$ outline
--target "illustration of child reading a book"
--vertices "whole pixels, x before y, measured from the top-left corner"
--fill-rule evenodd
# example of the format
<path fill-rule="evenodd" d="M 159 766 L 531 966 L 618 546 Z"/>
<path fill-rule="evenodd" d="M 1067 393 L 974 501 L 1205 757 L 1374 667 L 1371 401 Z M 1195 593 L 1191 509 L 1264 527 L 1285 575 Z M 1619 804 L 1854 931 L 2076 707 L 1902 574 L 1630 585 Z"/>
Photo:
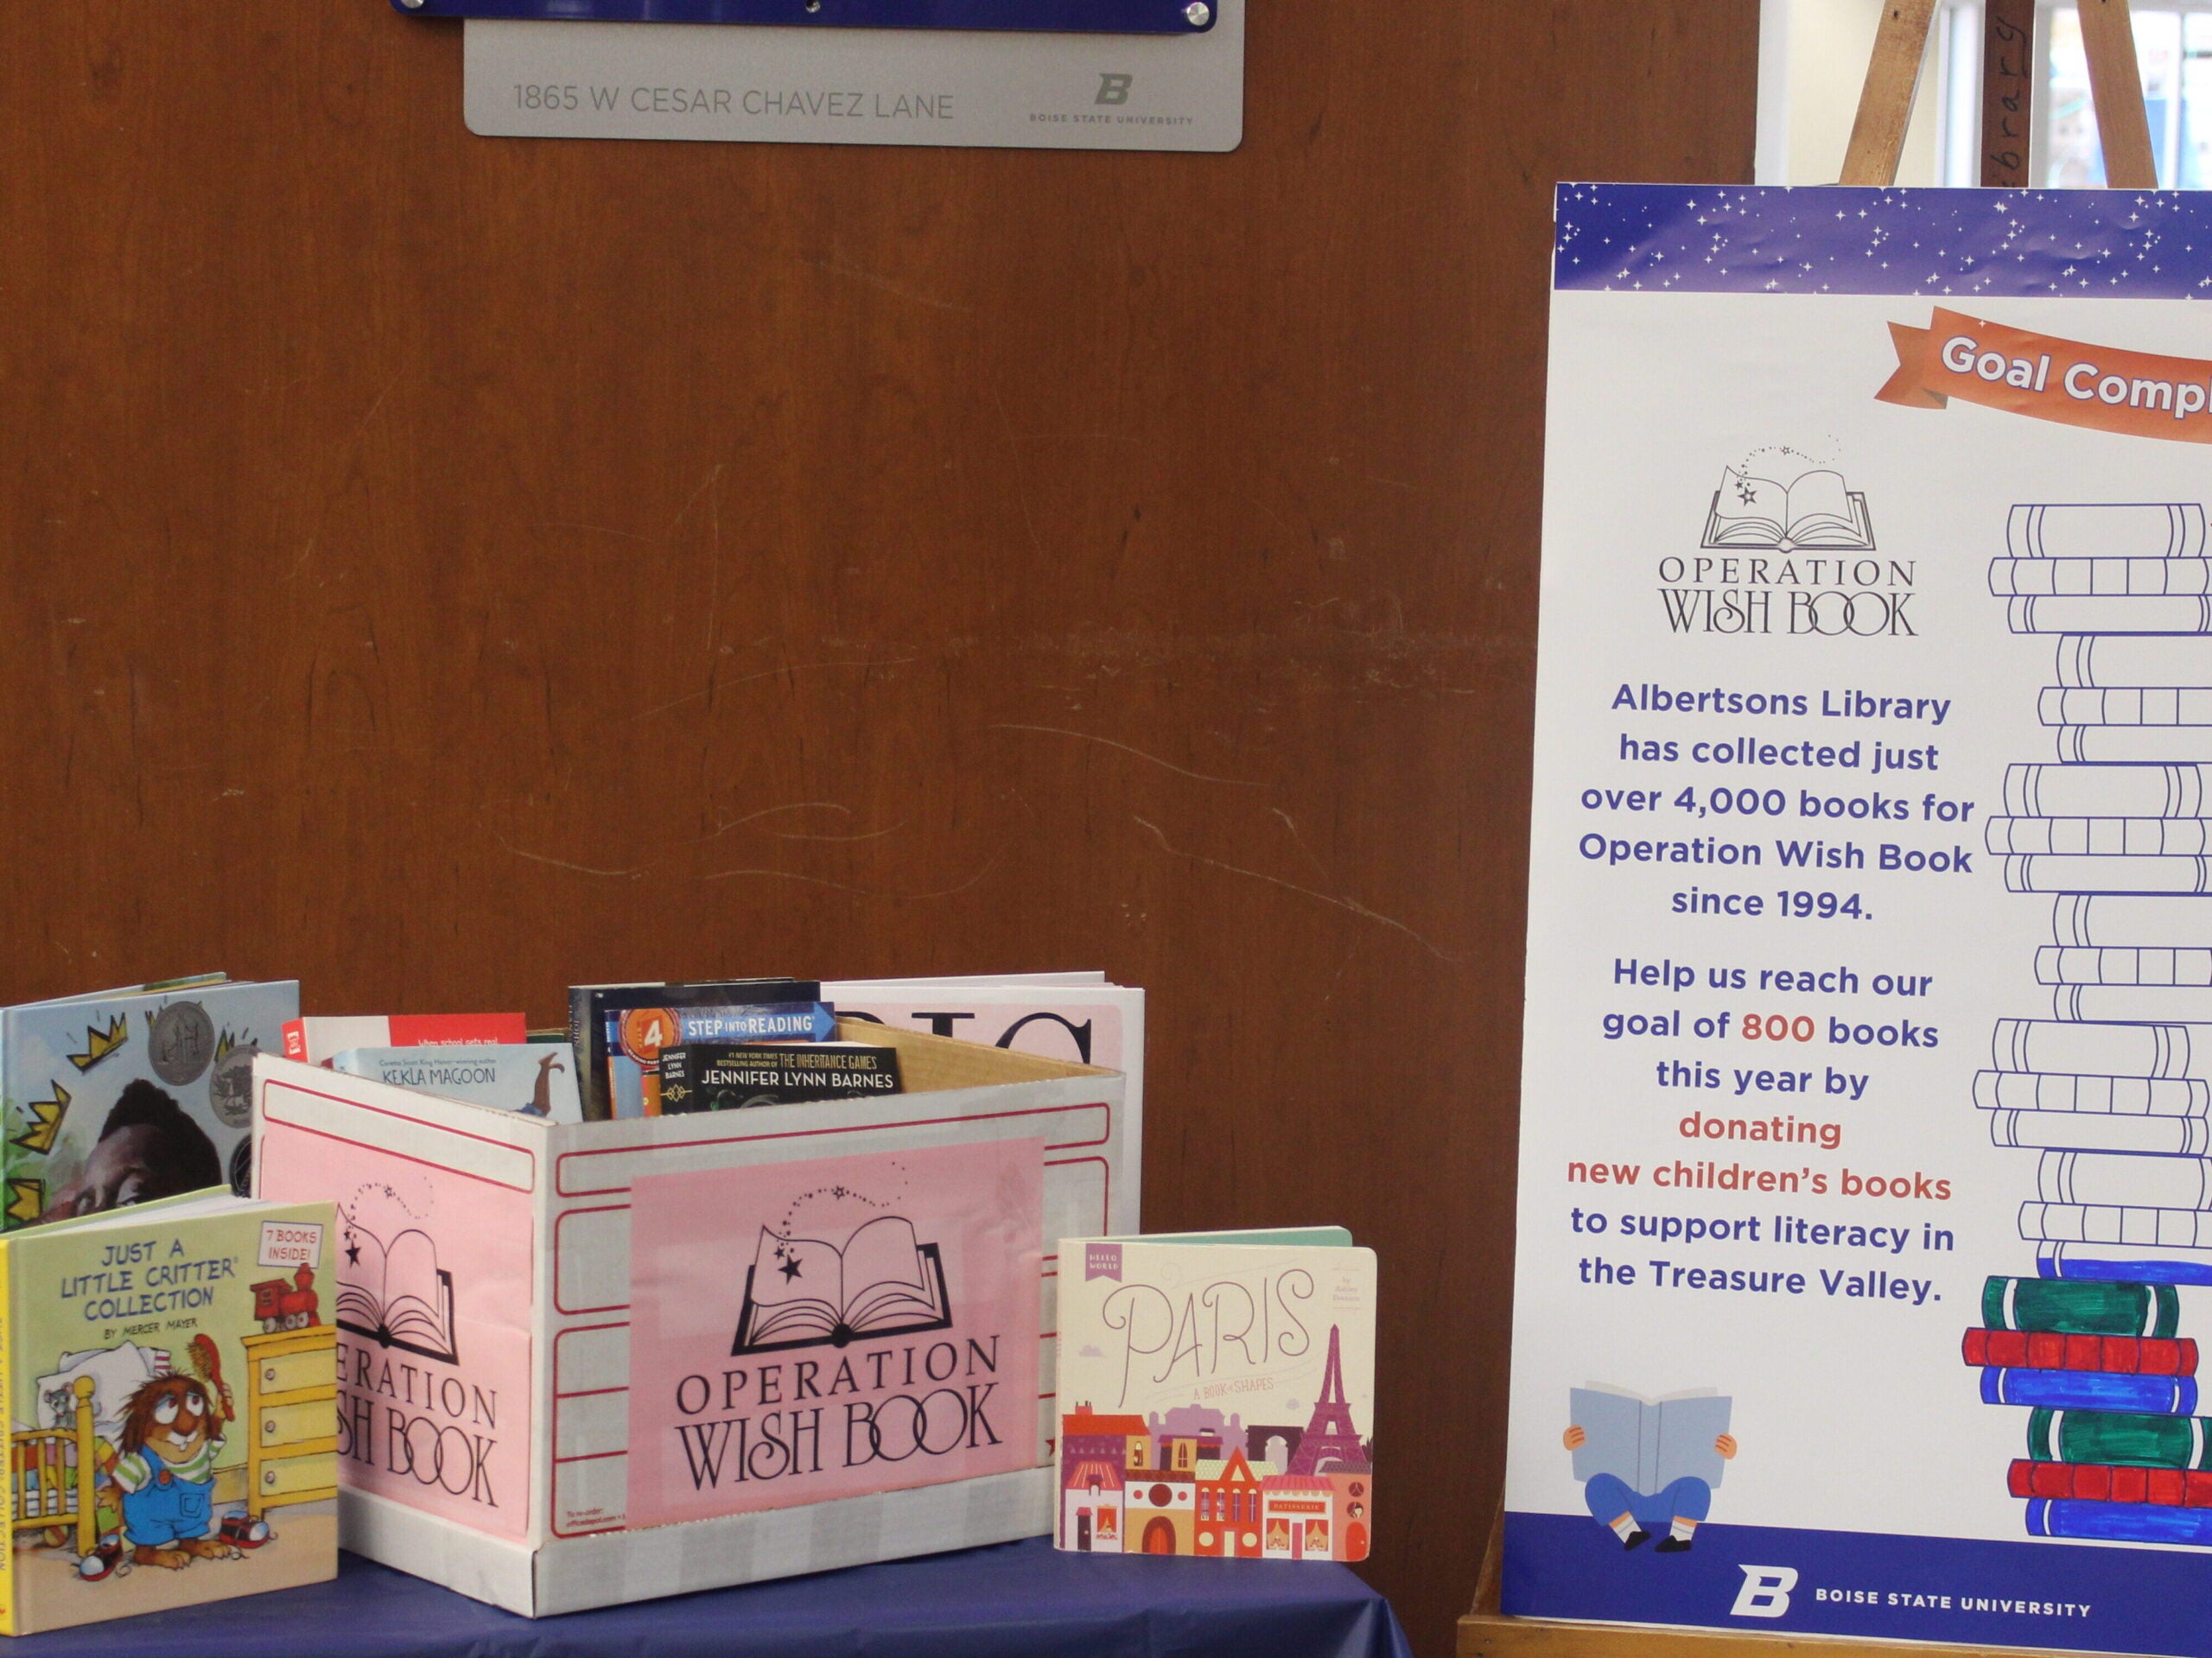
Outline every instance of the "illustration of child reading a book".
<path fill-rule="evenodd" d="M 950 1327 L 951 1312 L 938 1245 L 918 1242 L 911 1222 L 898 1215 L 882 1215 L 855 1228 L 840 1245 L 764 1229 L 750 1269 L 732 1356 L 819 1344 L 843 1347 L 855 1338 L 908 1334 Z"/>
<path fill-rule="evenodd" d="M 1629 1551 L 1649 1540 L 1655 1528 L 1667 1531 L 1656 1552 L 1681 1553 L 1691 1548 L 1694 1530 L 1709 1512 L 1713 1490 L 1739 1447 L 1727 1431 L 1733 1401 L 1704 1389 L 1651 1401 L 1621 1389 L 1595 1384 L 1570 1390 L 1571 1422 L 1562 1443 L 1573 1455 L 1573 1477 L 1583 1483 L 1591 1515 L 1616 1533 Z"/>

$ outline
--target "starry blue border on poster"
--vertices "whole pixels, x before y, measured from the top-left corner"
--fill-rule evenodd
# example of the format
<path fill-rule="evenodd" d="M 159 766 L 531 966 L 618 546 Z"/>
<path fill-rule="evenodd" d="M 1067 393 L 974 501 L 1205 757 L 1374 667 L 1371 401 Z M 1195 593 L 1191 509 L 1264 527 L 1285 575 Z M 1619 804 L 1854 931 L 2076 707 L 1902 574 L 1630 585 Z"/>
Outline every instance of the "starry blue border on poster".
<path fill-rule="evenodd" d="M 1177 35 L 1210 33 L 1218 15 L 1218 3 L 1193 6 L 1189 0 L 390 0 L 395 10 L 411 17 L 453 17 L 552 22 L 645 22 Z"/>
<path fill-rule="evenodd" d="M 1555 194 L 1555 290 L 2015 297 L 2212 299 L 2212 192 L 1806 187 L 1564 183 Z"/>

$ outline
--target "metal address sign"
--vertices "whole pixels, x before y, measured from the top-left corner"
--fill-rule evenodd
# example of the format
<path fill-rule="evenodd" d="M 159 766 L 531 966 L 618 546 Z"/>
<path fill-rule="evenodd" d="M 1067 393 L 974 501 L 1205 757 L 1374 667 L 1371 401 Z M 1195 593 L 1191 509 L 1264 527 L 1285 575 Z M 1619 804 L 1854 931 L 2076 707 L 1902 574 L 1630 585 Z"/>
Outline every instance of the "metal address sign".
<path fill-rule="evenodd" d="M 465 24 L 464 101 L 469 130 L 491 137 L 1224 152 L 1237 148 L 1243 133 L 1245 0 L 1205 0 L 1203 26 L 1182 20 L 1175 35 L 1129 20 L 1166 15 L 1159 0 L 818 0 L 823 14 L 849 19 L 862 9 L 967 19 L 894 27 L 715 26 L 666 20 L 680 13 L 791 10 L 807 0 L 424 0 L 418 14 L 502 8 L 510 16 L 474 16 Z M 524 5 L 538 18 L 651 10 L 657 22 L 512 20 Z M 1065 30 L 1046 20 L 1112 11 L 1124 21 L 1119 29 Z M 976 20 L 1019 16 L 1028 22 L 999 29 Z"/>
<path fill-rule="evenodd" d="M 391 0 L 396 10 L 416 16 L 539 21 L 791 26 L 795 27 L 1040 31 L 1059 33 L 1183 35 L 1205 32 L 1215 25 L 1215 5 L 1209 0 Z"/>

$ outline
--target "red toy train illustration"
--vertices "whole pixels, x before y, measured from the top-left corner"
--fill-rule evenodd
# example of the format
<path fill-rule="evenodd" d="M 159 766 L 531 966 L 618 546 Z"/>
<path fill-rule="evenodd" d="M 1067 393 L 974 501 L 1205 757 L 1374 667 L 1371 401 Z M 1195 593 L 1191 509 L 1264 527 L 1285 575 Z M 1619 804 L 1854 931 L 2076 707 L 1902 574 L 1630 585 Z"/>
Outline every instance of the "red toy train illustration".
<path fill-rule="evenodd" d="M 264 1334 L 317 1325 L 319 1300 L 315 1290 L 313 1271 L 303 1264 L 297 1268 L 290 1283 L 279 1277 L 251 1286 L 255 1299 L 255 1314 Z"/>

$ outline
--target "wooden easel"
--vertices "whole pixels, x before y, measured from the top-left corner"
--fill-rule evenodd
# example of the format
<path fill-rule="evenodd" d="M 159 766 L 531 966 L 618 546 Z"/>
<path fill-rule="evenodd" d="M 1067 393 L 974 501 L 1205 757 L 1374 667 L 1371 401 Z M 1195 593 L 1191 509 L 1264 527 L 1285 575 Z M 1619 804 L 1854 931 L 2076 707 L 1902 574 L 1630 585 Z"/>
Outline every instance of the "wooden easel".
<path fill-rule="evenodd" d="M 2021 1649 L 1920 1643 L 1894 1644 L 1832 1636 L 1774 1636 L 1721 1631 L 1522 1619 L 1501 1615 L 1503 1509 L 1501 1502 L 1484 1553 L 1472 1607 L 1459 1623 L 1458 1658 L 1789 1658 L 1810 1648 L 1825 1658 L 2018 1658 Z M 1839 183 L 1885 187 L 1894 183 L 1936 0 L 1891 0 L 1880 22 Z M 2109 188 L 2156 188 L 2157 181 L 2127 0 L 2076 0 Z M 1985 0 L 1980 184 L 1993 188 L 2028 185 L 2036 0 Z"/>
<path fill-rule="evenodd" d="M 1890 0 L 1881 20 L 1839 181 L 1844 185 L 1886 187 L 1894 183 L 1936 0 Z M 2076 0 L 2108 187 L 2118 188 L 2156 188 L 2157 181 L 2127 0 Z M 2017 188 L 2027 184 L 2036 0 L 1985 0 L 1981 185 Z"/>

